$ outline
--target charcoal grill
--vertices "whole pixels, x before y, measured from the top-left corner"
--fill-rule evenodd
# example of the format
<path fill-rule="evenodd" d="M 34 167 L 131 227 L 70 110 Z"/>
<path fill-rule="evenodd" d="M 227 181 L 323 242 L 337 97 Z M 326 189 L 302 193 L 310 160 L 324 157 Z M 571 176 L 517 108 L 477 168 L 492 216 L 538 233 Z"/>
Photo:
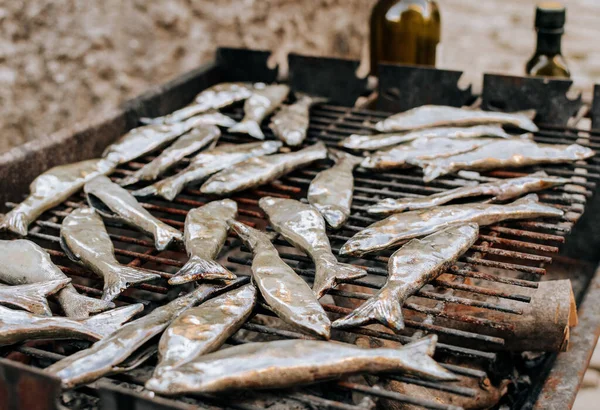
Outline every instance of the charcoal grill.
<path fill-rule="evenodd" d="M 405 343 L 418 336 L 435 332 L 441 338 L 436 355 L 443 365 L 463 378 L 457 383 L 433 383 L 392 375 L 367 383 L 353 379 L 291 390 L 254 394 L 235 398 L 160 398 L 141 389 L 150 365 L 143 365 L 140 370 L 114 375 L 66 393 L 61 391 L 59 381 L 41 372 L 42 368 L 87 344 L 80 342 L 34 342 L 3 349 L 0 364 L 0 401 L 9 409 L 55 409 L 67 393 L 67 408 L 97 403 L 103 409 L 183 409 L 199 407 L 249 409 L 262 407 L 256 403 L 296 403 L 310 408 L 371 409 L 378 398 L 425 408 L 451 410 L 459 406 L 441 404 L 432 398 L 441 391 L 457 399 L 478 395 L 471 382 L 484 387 L 506 375 L 529 372 L 531 383 L 512 390 L 502 403 L 513 408 L 570 408 L 600 331 L 600 278 L 591 268 L 600 239 L 592 227 L 599 208 L 595 188 L 600 176 L 600 157 L 583 162 L 487 173 L 486 177 L 513 177 L 543 168 L 548 174 L 574 178 L 572 184 L 541 193 L 541 200 L 565 210 L 564 218 L 504 223 L 482 228 L 479 240 L 457 265 L 405 303 L 407 331 L 396 335 L 366 327 L 335 333 L 334 338 L 344 340 L 358 336 Z M 188 103 L 201 90 L 220 81 L 276 81 L 277 72 L 266 67 L 269 52 L 227 48 L 218 50 L 216 60 L 128 102 L 108 116 L 60 132 L 41 142 L 31 142 L 0 156 L 0 201 L 10 208 L 26 194 L 28 182 L 51 166 L 98 156 L 104 147 L 138 124 L 141 117 L 163 115 Z M 368 95 L 367 82 L 355 77 L 357 61 L 290 55 L 289 83 L 295 91 L 311 92 L 330 98 L 330 103 L 313 108 L 307 144 L 322 140 L 330 147 L 353 132 L 369 132 L 371 124 L 392 112 L 430 103 L 460 106 L 476 100 L 470 91 L 456 88 L 460 72 L 416 67 L 382 66 L 375 110 L 352 107 L 359 96 Z M 575 142 L 596 149 L 600 148 L 600 130 L 583 130 L 568 122 L 580 109 L 583 102 L 565 97 L 571 81 L 546 80 L 485 74 L 482 96 L 483 107 L 507 110 L 537 108 L 541 131 L 534 136 L 537 142 L 570 144 Z M 530 299 L 525 290 L 537 288 L 541 276 L 571 278 L 580 310 L 580 324 L 572 333 L 570 352 L 526 358 L 500 351 Z M 464 179 L 450 175 L 424 185 L 419 171 L 375 173 L 356 169 L 353 213 L 344 229 L 329 234 L 335 252 L 355 232 L 375 221 L 363 211 L 367 206 L 384 197 L 422 196 L 465 184 Z M 162 279 L 152 284 L 141 284 L 119 296 L 118 304 L 143 303 L 148 310 L 173 298 L 179 290 L 168 287 L 166 281 L 187 260 L 183 250 L 156 251 L 151 241 L 126 227 L 108 226 L 120 261 L 159 272 Z M 69 262 L 57 243 L 62 218 L 85 203 L 80 193 L 46 213 L 30 229 L 28 237 L 46 248 L 81 293 L 100 296 L 102 285 L 90 272 Z M 265 195 L 303 199 L 312 177 L 328 164 L 326 160 L 267 185 L 235 195 L 241 221 L 265 229 L 265 217 L 256 204 Z M 162 220 L 182 230 L 186 212 L 212 199 L 190 186 L 171 203 L 157 199 L 144 200 L 144 206 Z M 247 334 L 275 338 L 310 338 L 272 323 L 267 312 L 259 309 L 253 320 L 242 327 Z M 386 253 L 373 257 L 341 259 L 366 267 L 370 275 L 355 283 L 365 289 L 378 289 L 386 273 Z M 250 253 L 231 235 L 224 249 L 222 263 L 240 275 L 249 275 Z M 312 262 L 278 238 L 275 242 L 283 258 L 310 283 L 314 274 Z M 325 309 L 335 317 L 350 312 L 342 301 L 367 299 L 366 291 L 343 288 L 329 292 L 341 303 L 324 302 Z M 383 388 L 387 379 L 430 388 L 431 398 L 413 396 Z M 149 155 L 120 166 L 112 176 L 115 180 L 133 172 L 154 157 Z M 596 92 L 590 115 L 593 126 L 600 126 L 600 92 Z M 222 142 L 250 142 L 244 136 L 224 134 Z M 226 112 L 239 121 L 243 111 L 238 104 Z M 451 324 L 476 324 L 477 333 Z M 466 314 L 446 308 L 455 305 L 470 308 Z M 235 335 L 228 343 L 235 344 L 244 341 Z M 551 269 L 552 260 L 564 267 Z M 262 127 L 268 138 L 274 138 L 267 128 Z M 485 316 L 494 311 L 493 320 Z"/>

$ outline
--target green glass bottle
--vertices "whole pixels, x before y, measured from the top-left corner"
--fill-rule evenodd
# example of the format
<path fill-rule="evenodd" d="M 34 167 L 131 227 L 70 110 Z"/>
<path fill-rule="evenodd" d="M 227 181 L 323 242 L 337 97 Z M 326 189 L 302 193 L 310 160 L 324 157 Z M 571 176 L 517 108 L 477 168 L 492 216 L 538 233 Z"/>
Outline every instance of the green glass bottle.
<path fill-rule="evenodd" d="M 564 26 L 566 19 L 566 11 L 564 6 L 557 2 L 543 2 L 538 4 L 536 8 L 535 25 L 537 32 L 537 44 L 535 53 L 526 65 L 526 74 L 532 76 L 544 76 L 570 78 L 570 73 L 565 59 L 561 53 L 561 38 L 564 32 Z"/>
<path fill-rule="evenodd" d="M 377 75 L 377 63 L 396 63 L 435 66 L 437 47 L 440 41 L 441 23 L 439 10 L 436 2 L 432 0 L 379 0 L 372 10 L 370 26 L 370 69 L 372 75 Z"/>

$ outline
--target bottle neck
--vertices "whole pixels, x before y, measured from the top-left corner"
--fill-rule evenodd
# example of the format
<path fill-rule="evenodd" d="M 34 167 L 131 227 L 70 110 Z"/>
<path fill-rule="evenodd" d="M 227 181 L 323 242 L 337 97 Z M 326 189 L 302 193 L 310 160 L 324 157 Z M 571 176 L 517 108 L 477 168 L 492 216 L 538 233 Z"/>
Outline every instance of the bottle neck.
<path fill-rule="evenodd" d="M 561 54 L 561 38 L 563 34 L 563 30 L 546 30 L 538 29 L 537 37 L 537 41 L 536 54 L 541 55 L 556 55 Z"/>

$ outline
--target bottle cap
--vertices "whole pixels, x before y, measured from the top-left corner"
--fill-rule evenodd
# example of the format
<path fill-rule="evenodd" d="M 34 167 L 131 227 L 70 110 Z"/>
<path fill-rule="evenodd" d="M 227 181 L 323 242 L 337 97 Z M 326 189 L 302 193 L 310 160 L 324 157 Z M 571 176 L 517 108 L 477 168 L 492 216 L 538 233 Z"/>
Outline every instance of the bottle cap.
<path fill-rule="evenodd" d="M 566 20 L 566 9 L 561 3 L 552 1 L 542 2 L 537 3 L 535 19 L 535 27 L 545 29 L 562 29 Z"/>

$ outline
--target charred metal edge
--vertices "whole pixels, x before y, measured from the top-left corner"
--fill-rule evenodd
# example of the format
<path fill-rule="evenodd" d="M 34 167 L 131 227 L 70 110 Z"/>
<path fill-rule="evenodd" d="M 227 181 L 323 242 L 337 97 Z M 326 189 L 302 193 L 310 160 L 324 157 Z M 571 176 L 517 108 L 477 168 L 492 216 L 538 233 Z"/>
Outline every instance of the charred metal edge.
<path fill-rule="evenodd" d="M 104 383 L 99 387 L 98 392 L 100 399 L 100 408 L 103 410 L 187 410 L 198 409 L 198 406 L 187 404 L 153 395 L 149 396 L 131 390 L 106 383 Z"/>
<path fill-rule="evenodd" d="M 591 120 L 593 129 L 600 129 L 600 84 L 595 84 L 593 92 L 593 100 L 590 113 Z"/>
<path fill-rule="evenodd" d="M 569 99 L 566 95 L 573 83 L 571 80 L 516 76 L 493 74 L 484 74 L 482 96 L 482 108 L 487 110 L 516 111 L 530 109 L 536 109 L 536 121 L 546 124 L 566 126 L 568 121 L 579 109 L 582 105 L 581 94 L 574 100 Z"/>
<path fill-rule="evenodd" d="M 225 78 L 229 81 L 258 82 L 272 83 L 276 81 L 278 73 L 277 68 L 269 68 L 267 63 L 272 51 L 240 48 L 221 47 L 216 50 L 216 61 Z"/>
<path fill-rule="evenodd" d="M 27 409 L 44 410 L 54 410 L 59 408 L 58 404 L 59 396 L 61 393 L 61 381 L 57 378 L 43 372 L 43 371 L 32 366 L 28 366 L 8 359 L 0 359 L 0 408 L 7 410 L 23 410 Z"/>
<path fill-rule="evenodd" d="M 463 71 L 446 70 L 429 67 L 402 65 L 380 64 L 378 68 L 379 74 L 377 109 L 392 112 L 399 112 L 427 104 L 445 105 L 458 107 L 469 104 L 475 97 L 472 93 L 472 85 L 463 90 L 457 86 Z"/>

